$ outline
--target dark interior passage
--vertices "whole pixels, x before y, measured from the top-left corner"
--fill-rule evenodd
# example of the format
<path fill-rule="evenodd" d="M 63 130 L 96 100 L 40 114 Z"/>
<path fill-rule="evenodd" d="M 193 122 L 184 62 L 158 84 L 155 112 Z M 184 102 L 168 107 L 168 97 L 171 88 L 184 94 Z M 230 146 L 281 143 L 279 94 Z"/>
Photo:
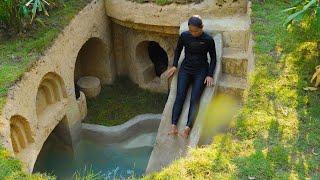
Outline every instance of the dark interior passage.
<path fill-rule="evenodd" d="M 55 161 L 58 162 L 72 162 L 74 161 L 73 157 L 74 153 L 74 150 L 72 146 L 72 142 L 70 132 L 67 123 L 67 119 L 68 118 L 64 117 L 55 128 L 51 133 L 45 142 L 37 158 L 34 168 L 33 173 L 37 172 L 46 173 L 49 168 L 52 172 L 51 173 L 55 174 L 55 172 L 64 171 L 62 170 L 69 167 L 63 163 L 59 164 L 59 166 L 52 166 L 51 162 Z M 65 158 L 68 157 L 68 159 Z"/>
<path fill-rule="evenodd" d="M 168 65 L 168 56 L 166 52 L 158 43 L 154 41 L 150 41 L 148 45 L 148 53 L 150 58 L 154 65 L 155 69 L 156 75 L 159 76 L 167 69 Z"/>

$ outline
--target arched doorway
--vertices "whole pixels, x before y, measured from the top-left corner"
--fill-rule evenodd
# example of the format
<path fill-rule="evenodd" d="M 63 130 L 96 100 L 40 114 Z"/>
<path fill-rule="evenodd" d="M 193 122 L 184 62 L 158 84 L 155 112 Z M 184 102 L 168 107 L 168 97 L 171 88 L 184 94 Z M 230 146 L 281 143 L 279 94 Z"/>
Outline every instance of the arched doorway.
<path fill-rule="evenodd" d="M 76 60 L 74 76 L 75 83 L 83 76 L 94 76 L 100 79 L 100 83 L 105 84 L 108 76 L 108 69 L 107 65 L 108 55 L 107 47 L 103 41 L 98 38 L 90 38 L 81 48 L 79 52 Z"/>
<path fill-rule="evenodd" d="M 136 61 L 139 73 L 138 76 L 140 81 L 143 81 L 143 83 L 148 83 L 157 77 L 160 77 L 163 72 L 167 69 L 168 65 L 168 56 L 165 50 L 161 47 L 159 43 L 154 41 L 142 41 L 137 45 L 136 50 Z"/>

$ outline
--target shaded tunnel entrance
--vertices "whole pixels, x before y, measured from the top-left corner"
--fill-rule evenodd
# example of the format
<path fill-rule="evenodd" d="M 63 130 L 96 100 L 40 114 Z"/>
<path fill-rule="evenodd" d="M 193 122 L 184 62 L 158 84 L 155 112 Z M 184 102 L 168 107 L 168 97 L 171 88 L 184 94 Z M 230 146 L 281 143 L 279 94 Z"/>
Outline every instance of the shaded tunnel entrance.
<path fill-rule="evenodd" d="M 34 166 L 33 173 L 39 172 L 42 173 L 51 172 L 54 174 L 57 172 L 64 172 L 64 169 L 69 168 L 64 165 L 65 164 L 67 165 L 67 163 L 61 163 L 62 162 L 69 162 L 73 161 L 74 150 L 72 144 L 72 140 L 69 127 L 68 126 L 67 117 L 65 116 L 54 129 L 49 136 L 43 145 L 41 150 L 37 158 L 36 162 Z"/>
<path fill-rule="evenodd" d="M 168 66 L 168 56 L 166 52 L 157 42 L 153 41 L 149 41 L 148 44 L 148 51 L 149 57 L 153 64 L 154 64 L 154 68 L 155 70 L 156 76 L 160 77 L 163 72 L 166 71 L 166 70 Z"/>
<path fill-rule="evenodd" d="M 136 50 L 136 61 L 138 69 L 138 76 L 141 82 L 146 83 L 146 84 L 154 80 L 158 75 L 159 78 L 161 74 L 167 69 L 168 63 L 168 56 L 166 52 L 157 42 L 153 41 L 142 41 L 137 45 Z"/>

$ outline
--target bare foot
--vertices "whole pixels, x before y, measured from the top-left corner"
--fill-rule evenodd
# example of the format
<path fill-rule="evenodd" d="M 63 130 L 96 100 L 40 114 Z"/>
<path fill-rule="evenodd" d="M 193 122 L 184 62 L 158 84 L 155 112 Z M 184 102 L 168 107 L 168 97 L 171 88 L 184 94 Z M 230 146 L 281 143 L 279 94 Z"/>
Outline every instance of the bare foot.
<path fill-rule="evenodd" d="M 170 135 L 178 135 L 178 131 L 177 126 L 173 124 L 171 128 L 171 131 L 167 134 Z"/>
<path fill-rule="evenodd" d="M 180 135 L 184 138 L 188 138 L 188 137 L 190 133 L 190 129 L 191 131 L 190 127 L 187 126 L 184 130 Z"/>

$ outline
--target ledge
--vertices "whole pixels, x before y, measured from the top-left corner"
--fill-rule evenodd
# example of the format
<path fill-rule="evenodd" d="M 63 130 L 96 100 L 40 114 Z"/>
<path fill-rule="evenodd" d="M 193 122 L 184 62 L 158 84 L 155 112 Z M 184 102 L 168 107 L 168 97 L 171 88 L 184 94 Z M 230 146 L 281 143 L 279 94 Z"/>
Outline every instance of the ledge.
<path fill-rule="evenodd" d="M 143 131 L 145 133 L 157 131 L 161 118 L 161 114 L 142 114 L 144 115 L 140 115 L 136 116 L 130 120 L 123 124 L 115 126 L 111 126 L 111 127 L 99 125 L 82 123 L 82 137 L 87 138 L 95 139 L 97 141 L 102 143 L 104 142 L 113 143 L 122 141 Z"/>
<path fill-rule="evenodd" d="M 221 17 L 230 16 L 236 14 L 245 14 L 247 10 L 247 0 L 239 0 L 234 2 L 233 0 L 228 0 L 221 2 L 218 0 L 205 0 L 198 4 L 193 3 L 191 4 L 172 4 L 164 6 L 160 6 L 153 3 L 146 3 L 142 4 L 125 0 L 106 0 L 105 2 L 106 12 L 108 16 L 112 18 L 120 21 L 154 26 L 179 27 L 179 25 L 187 19 L 194 14 L 198 14 L 205 18 Z"/>

